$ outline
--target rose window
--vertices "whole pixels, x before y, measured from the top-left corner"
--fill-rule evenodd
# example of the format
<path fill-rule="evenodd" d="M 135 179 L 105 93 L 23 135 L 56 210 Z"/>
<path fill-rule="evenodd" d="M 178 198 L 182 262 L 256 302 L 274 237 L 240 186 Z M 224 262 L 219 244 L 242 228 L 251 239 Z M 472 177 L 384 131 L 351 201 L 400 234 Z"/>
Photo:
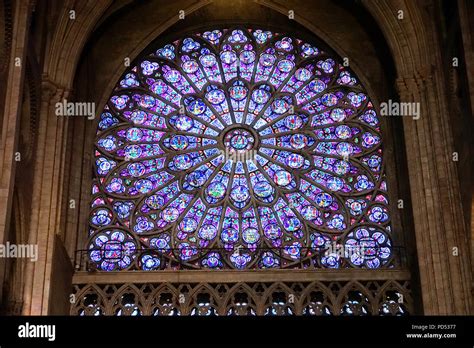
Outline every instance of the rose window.
<path fill-rule="evenodd" d="M 287 35 L 258 29 L 210 30 L 188 36 L 153 50 L 138 60 L 121 78 L 102 112 L 97 134 L 88 248 L 90 260 L 101 270 L 109 271 L 127 269 L 156 270 L 172 267 L 176 269 L 206 269 L 329 268 L 359 267 L 368 268 L 390 267 L 392 256 L 390 216 L 379 120 L 374 105 L 354 74 L 340 63 L 338 58 L 316 46 Z"/>

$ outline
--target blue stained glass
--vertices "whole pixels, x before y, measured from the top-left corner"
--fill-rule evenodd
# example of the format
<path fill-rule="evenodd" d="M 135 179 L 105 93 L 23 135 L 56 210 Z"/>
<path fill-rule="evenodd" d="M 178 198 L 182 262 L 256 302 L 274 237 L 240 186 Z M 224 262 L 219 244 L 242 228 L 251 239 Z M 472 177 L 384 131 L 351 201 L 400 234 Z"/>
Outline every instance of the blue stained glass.
<path fill-rule="evenodd" d="M 293 267 L 296 261 L 309 259 L 316 267 L 331 268 L 351 267 L 368 268 L 390 267 L 392 253 L 391 236 L 392 232 L 384 164 L 382 137 L 377 111 L 355 75 L 342 65 L 339 59 L 312 44 L 291 36 L 262 29 L 214 29 L 182 38 L 156 49 L 123 74 L 102 112 L 98 126 L 94 163 L 95 177 L 90 217 L 89 258 L 103 271 L 134 269 L 156 271 L 178 264 L 180 268 L 256 268 Z M 348 255 L 322 251 L 332 240 L 351 250 Z"/>

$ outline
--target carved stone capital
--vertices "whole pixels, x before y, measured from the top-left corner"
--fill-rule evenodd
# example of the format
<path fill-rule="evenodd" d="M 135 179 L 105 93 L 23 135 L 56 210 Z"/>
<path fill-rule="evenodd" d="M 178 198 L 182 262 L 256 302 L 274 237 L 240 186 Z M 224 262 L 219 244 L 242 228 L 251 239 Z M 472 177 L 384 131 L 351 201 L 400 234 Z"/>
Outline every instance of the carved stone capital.
<path fill-rule="evenodd" d="M 68 97 L 70 92 L 69 89 L 59 85 L 44 75 L 41 82 L 42 92 L 42 102 L 54 103 L 59 101 Z"/>

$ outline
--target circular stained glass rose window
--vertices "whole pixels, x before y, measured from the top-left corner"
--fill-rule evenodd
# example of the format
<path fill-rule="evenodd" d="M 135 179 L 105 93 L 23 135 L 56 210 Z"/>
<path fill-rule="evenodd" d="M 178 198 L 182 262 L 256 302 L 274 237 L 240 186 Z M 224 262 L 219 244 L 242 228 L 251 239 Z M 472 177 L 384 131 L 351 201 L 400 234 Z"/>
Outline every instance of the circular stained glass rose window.
<path fill-rule="evenodd" d="M 354 74 L 341 64 L 338 58 L 314 45 L 286 35 L 259 29 L 226 29 L 201 32 L 177 40 L 146 54 L 127 71 L 117 85 L 101 115 L 96 142 L 89 245 L 91 261 L 105 271 L 125 269 L 158 270 L 172 264 L 184 269 L 209 268 L 261 269 L 274 267 L 285 268 L 306 266 L 335 268 L 352 267 L 378 268 L 389 264 L 391 259 L 391 231 L 379 120 L 373 104 Z M 328 250 L 332 244 L 347 248 L 342 254 Z"/>

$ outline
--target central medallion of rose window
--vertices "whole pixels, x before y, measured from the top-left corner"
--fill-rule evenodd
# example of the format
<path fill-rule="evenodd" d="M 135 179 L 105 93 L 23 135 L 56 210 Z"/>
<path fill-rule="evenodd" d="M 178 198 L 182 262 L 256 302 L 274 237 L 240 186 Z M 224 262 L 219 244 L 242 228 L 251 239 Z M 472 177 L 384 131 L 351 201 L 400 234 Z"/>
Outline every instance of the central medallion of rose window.
<path fill-rule="evenodd" d="M 224 146 L 228 149 L 239 152 L 242 152 L 253 149 L 255 144 L 255 139 L 251 132 L 242 128 L 234 128 L 226 133 L 224 137 Z"/>

